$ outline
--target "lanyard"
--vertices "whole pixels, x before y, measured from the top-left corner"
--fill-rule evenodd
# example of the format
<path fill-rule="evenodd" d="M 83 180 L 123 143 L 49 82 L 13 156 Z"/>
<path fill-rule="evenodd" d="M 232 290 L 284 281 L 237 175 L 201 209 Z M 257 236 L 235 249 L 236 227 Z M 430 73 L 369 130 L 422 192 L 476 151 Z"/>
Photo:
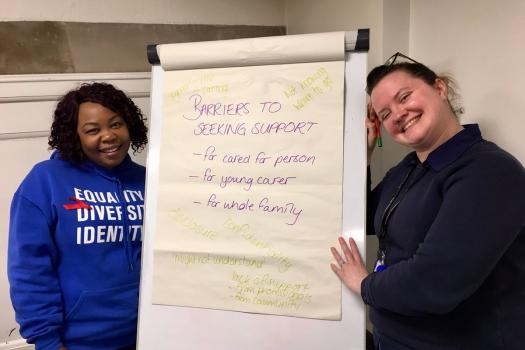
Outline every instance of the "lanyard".
<path fill-rule="evenodd" d="M 393 213 L 405 196 L 409 189 L 423 177 L 428 168 L 428 163 L 424 163 L 420 165 L 416 162 L 408 171 L 401 182 L 398 186 L 393 196 L 387 205 L 382 215 L 380 229 L 377 235 L 379 242 L 379 248 L 377 254 L 376 271 L 384 270 L 386 267 L 385 261 L 386 257 L 386 247 L 387 225 Z M 418 167 L 420 168 L 419 172 L 410 185 L 406 186 L 406 185 L 412 174 Z"/>

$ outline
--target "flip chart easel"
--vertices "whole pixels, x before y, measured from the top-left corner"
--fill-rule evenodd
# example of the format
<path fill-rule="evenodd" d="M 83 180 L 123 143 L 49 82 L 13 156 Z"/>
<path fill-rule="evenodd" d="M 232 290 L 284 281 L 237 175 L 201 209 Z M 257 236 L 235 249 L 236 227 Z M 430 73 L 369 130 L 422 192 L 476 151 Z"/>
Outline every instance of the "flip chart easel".
<path fill-rule="evenodd" d="M 342 319 L 338 321 L 248 313 L 177 306 L 156 305 L 152 303 L 153 245 L 156 226 L 155 218 L 160 158 L 160 141 L 163 98 L 163 81 L 165 73 L 153 47 L 149 47 L 149 60 L 153 63 L 152 72 L 150 138 L 147 166 L 145 233 L 143 240 L 142 271 L 139 312 L 138 349 L 207 349 L 214 348 L 228 350 L 246 349 L 261 350 L 292 349 L 314 350 L 321 349 L 365 349 L 365 309 L 361 299 L 342 287 Z M 365 84 L 368 43 L 368 29 L 345 33 L 345 67 L 344 148 L 343 209 L 342 236 L 354 238 L 362 252 L 365 252 L 365 229 L 366 133 L 363 118 L 366 108 Z"/>

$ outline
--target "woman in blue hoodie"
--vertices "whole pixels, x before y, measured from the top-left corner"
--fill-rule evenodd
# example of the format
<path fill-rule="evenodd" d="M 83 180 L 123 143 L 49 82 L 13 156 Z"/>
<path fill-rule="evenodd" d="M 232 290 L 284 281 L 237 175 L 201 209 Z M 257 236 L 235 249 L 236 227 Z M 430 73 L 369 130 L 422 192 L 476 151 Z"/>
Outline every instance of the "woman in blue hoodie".
<path fill-rule="evenodd" d="M 133 349 L 135 344 L 138 302 L 142 230 L 144 207 L 145 168 L 133 162 L 128 154 L 130 146 L 134 152 L 142 151 L 147 142 L 147 130 L 144 117 L 136 105 L 123 92 L 108 84 L 91 83 L 69 92 L 61 98 L 55 111 L 49 139 L 50 148 L 56 150 L 49 160 L 37 164 L 26 177 L 14 195 L 11 208 L 8 259 L 8 270 L 11 298 L 22 335 L 39 350 Z"/>

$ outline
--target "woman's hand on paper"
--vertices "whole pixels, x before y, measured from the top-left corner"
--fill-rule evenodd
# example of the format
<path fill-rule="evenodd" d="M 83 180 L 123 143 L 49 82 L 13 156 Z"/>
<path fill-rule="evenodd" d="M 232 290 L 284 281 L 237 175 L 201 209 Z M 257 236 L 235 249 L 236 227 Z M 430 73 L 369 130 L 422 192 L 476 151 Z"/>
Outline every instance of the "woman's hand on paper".
<path fill-rule="evenodd" d="M 337 264 L 332 263 L 331 268 L 347 287 L 356 293 L 360 295 L 361 291 L 361 283 L 368 275 L 366 268 L 356 244 L 352 238 L 349 238 L 348 245 L 342 236 L 338 239 L 343 255 L 343 257 L 335 247 L 331 247 L 331 251 L 337 263 Z"/>

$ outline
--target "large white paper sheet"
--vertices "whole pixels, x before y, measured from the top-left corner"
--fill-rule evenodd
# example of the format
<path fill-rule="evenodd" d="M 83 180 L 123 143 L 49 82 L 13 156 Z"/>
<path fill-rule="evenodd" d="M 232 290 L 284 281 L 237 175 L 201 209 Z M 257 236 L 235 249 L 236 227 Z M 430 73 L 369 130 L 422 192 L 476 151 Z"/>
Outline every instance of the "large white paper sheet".
<path fill-rule="evenodd" d="M 173 71 L 166 73 L 165 80 L 154 257 L 153 303 L 325 319 L 341 319 L 341 283 L 328 267 L 332 259 L 328 249 L 341 233 L 343 141 L 343 91 L 344 61 L 306 63 Z"/>

